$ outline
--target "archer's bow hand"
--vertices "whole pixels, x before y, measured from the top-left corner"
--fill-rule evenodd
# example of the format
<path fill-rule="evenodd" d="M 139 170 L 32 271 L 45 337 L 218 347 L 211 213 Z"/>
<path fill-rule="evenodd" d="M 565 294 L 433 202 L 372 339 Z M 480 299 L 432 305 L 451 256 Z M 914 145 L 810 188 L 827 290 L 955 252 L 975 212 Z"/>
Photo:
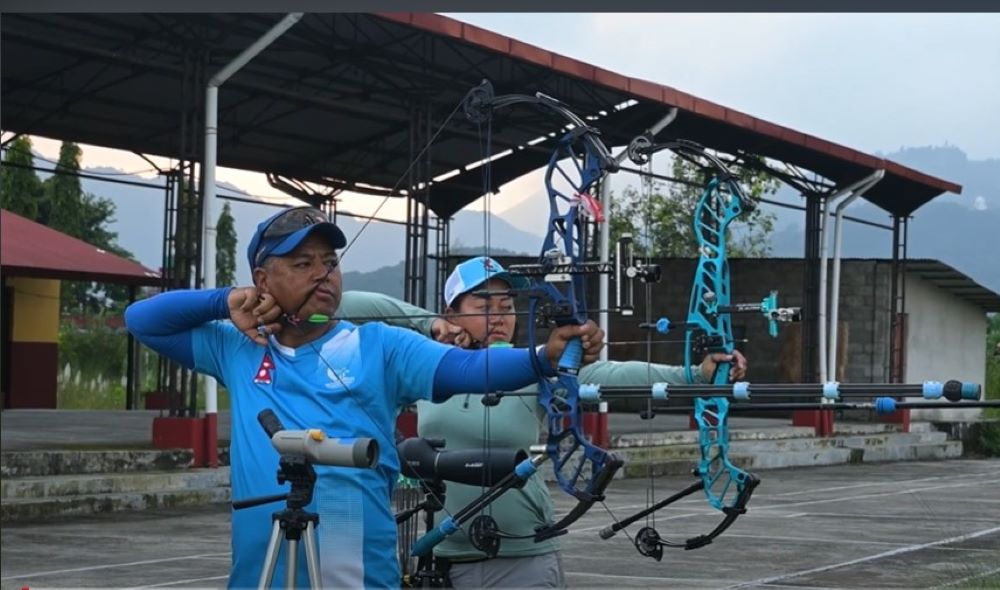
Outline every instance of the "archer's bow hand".
<path fill-rule="evenodd" d="M 249 338 L 258 344 L 266 346 L 268 334 L 276 334 L 281 331 L 282 325 L 279 320 L 282 311 L 272 294 L 260 292 L 256 287 L 236 287 L 231 290 L 227 300 L 231 322 Z"/>
<path fill-rule="evenodd" d="M 700 366 L 700 373 L 706 382 L 711 382 L 715 373 L 717 365 L 724 362 L 730 363 L 730 368 L 729 381 L 737 381 L 741 380 L 745 377 L 747 369 L 747 362 L 745 357 L 738 350 L 734 350 L 733 354 L 719 353 L 714 353 L 706 355 Z"/>
<path fill-rule="evenodd" d="M 580 338 L 583 351 L 582 365 L 587 365 L 598 360 L 600 352 L 603 348 L 605 335 L 603 331 L 593 320 L 589 320 L 581 325 L 567 325 L 555 328 L 551 331 L 546 347 L 546 355 L 553 368 L 557 368 L 559 360 L 569 341 L 575 338 Z"/>

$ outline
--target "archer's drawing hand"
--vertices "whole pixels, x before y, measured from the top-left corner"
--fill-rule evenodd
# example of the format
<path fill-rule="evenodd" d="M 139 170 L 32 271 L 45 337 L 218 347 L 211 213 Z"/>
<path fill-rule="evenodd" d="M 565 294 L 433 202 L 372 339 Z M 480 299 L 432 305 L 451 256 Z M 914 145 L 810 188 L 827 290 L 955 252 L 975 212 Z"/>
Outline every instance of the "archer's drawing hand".
<path fill-rule="evenodd" d="M 472 338 L 465 329 L 442 318 L 437 318 L 432 322 L 431 329 L 432 337 L 438 342 L 454 345 L 463 348 L 468 348 L 473 342 Z"/>
<path fill-rule="evenodd" d="M 597 326 L 591 319 L 581 325 L 567 325 L 553 329 L 546 345 L 546 354 L 553 368 L 557 368 L 559 360 L 568 343 L 571 339 L 579 337 L 583 348 L 583 354 L 582 365 L 587 365 L 597 360 L 604 345 L 604 331 Z"/>
<path fill-rule="evenodd" d="M 733 354 L 717 353 L 706 355 L 700 366 L 700 371 L 702 376 L 706 382 L 712 382 L 718 364 L 725 362 L 731 363 L 730 368 L 729 381 L 737 381 L 741 380 L 745 377 L 747 368 L 747 360 L 738 350 L 734 350 Z"/>
<path fill-rule="evenodd" d="M 228 302 L 230 318 L 234 325 L 244 333 L 250 339 L 263 346 L 267 345 L 267 334 L 277 334 L 282 329 L 282 324 L 278 320 L 283 312 L 272 295 L 268 293 L 262 293 L 255 287 L 238 287 L 229 292 Z"/>

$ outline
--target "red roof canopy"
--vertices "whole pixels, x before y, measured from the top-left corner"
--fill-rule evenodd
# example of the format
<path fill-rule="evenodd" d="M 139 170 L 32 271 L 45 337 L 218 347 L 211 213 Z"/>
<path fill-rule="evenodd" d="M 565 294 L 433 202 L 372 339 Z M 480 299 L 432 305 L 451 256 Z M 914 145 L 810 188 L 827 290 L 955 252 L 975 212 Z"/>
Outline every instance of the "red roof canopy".
<path fill-rule="evenodd" d="M 141 285 L 155 285 L 160 283 L 160 275 L 136 262 L 131 261 L 6 210 L 0 209 L 0 265 L 3 275 L 72 280 L 83 280 Z"/>

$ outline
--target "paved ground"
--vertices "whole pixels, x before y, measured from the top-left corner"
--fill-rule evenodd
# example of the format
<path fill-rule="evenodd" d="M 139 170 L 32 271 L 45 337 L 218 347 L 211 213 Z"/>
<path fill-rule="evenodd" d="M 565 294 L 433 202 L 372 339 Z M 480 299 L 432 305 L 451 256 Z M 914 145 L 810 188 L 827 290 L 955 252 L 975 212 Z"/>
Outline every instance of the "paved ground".
<path fill-rule="evenodd" d="M 1000 461 L 955 460 L 944 462 L 904 463 L 825 467 L 764 472 L 750 511 L 712 545 L 696 551 L 671 550 L 660 563 L 638 555 L 625 537 L 601 541 L 596 532 L 610 521 L 606 512 L 595 506 L 564 539 L 564 562 L 571 587 L 740 588 L 1000 588 Z M 216 506 L 198 510 L 160 511 L 92 517 L 36 525 L 18 524 L 3 527 L 0 588 L 86 587 L 115 588 L 129 587 L 216 588 L 225 584 L 228 561 L 228 508 Z M 713 527 L 720 515 L 708 512 L 701 498 L 688 498 L 656 520 L 662 533 L 680 539 Z M 620 517 L 645 504 L 645 481 L 623 479 L 612 484 L 609 506 Z M 659 496 L 688 484 L 688 478 L 661 478 L 656 483 Z M 565 510 L 572 502 L 565 494 L 555 493 L 559 510 Z"/>

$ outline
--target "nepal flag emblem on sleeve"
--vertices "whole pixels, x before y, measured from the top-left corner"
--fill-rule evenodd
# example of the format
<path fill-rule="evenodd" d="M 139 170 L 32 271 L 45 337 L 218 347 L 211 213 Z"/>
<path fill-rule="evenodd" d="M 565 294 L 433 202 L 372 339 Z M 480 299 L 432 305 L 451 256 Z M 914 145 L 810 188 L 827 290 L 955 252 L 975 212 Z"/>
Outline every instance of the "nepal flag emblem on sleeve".
<path fill-rule="evenodd" d="M 274 367 L 272 359 L 269 353 L 265 353 L 261 363 L 254 377 L 254 383 L 268 385 L 272 383 L 272 374 Z"/>

